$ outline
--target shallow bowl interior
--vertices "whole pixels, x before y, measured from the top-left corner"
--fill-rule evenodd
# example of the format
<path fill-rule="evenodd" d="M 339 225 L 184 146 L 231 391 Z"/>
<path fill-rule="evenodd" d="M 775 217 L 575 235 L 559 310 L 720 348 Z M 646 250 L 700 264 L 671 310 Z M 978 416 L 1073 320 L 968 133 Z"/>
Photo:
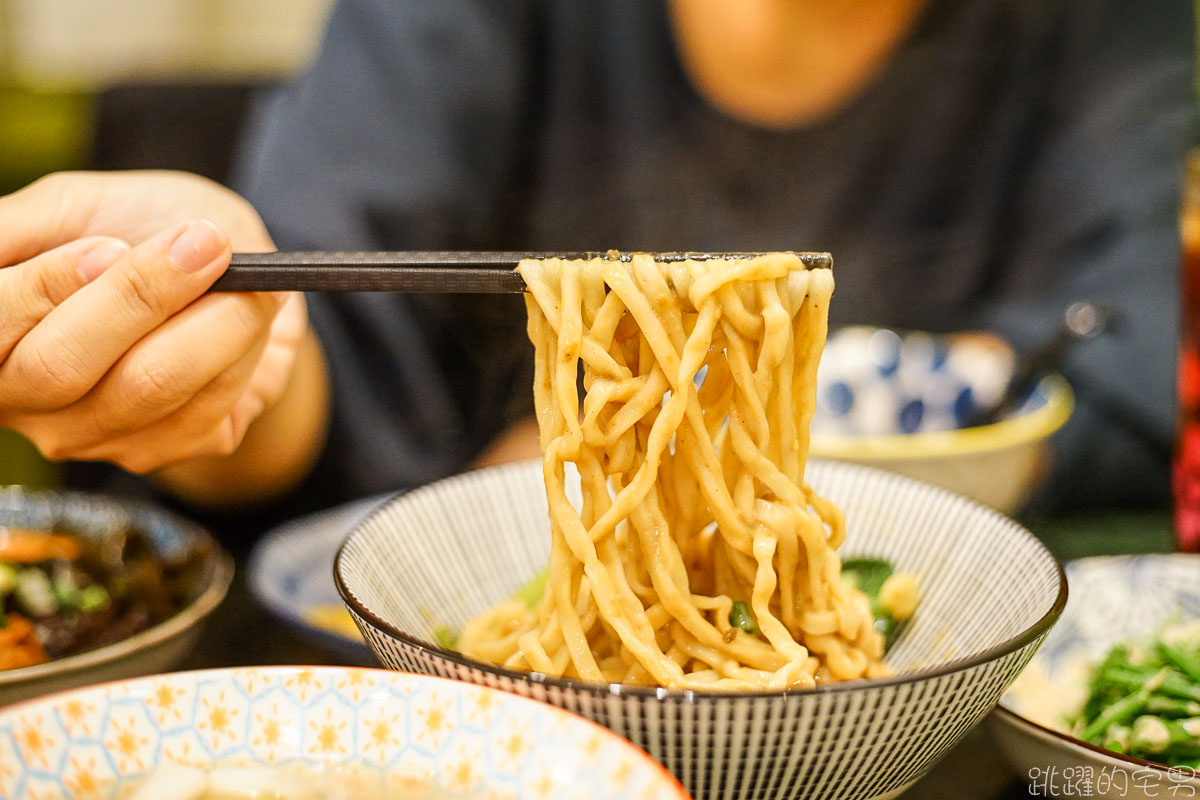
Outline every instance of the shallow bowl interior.
<path fill-rule="evenodd" d="M 334 568 L 339 589 L 377 656 L 388 666 L 449 676 L 518 691 L 578 711 L 626 736 L 664 762 L 697 797 L 878 797 L 905 787 L 987 712 L 1045 635 L 1065 601 L 1065 585 L 1058 563 L 1031 534 L 1000 514 L 968 500 L 903 477 L 855 465 L 820 461 L 811 463 L 807 478 L 817 491 L 838 503 L 846 513 L 848 535 L 843 554 L 879 556 L 916 575 L 922 589 L 921 608 L 887 656 L 898 676 L 884 680 L 835 685 L 806 692 L 721 695 L 587 684 L 504 670 L 469 660 L 433 644 L 437 627 L 459 629 L 469 618 L 509 595 L 546 564 L 550 537 L 539 461 L 474 471 L 401 495 L 372 514 L 346 539 Z"/>

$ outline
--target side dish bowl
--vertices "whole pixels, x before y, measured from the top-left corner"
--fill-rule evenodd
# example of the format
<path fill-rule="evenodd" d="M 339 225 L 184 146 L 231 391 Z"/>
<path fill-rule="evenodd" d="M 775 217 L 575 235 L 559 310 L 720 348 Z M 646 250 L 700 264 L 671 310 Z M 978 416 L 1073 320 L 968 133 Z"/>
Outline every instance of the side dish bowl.
<path fill-rule="evenodd" d="M 852 326 L 831 335 L 818 373 L 818 408 L 814 419 L 810 449 L 814 456 L 856 462 L 913 477 L 970 497 L 1009 514 L 1019 509 L 1048 465 L 1050 437 L 1069 419 L 1074 403 L 1070 385 L 1059 375 L 1044 377 L 1010 415 L 986 425 L 969 425 L 974 412 L 995 405 L 1011 377 L 1015 358 L 1009 346 L 994 336 L 964 333 L 960 334 L 897 333 L 889 329 Z"/>
<path fill-rule="evenodd" d="M 999 513 L 938 488 L 862 466 L 819 461 L 810 464 L 807 477 L 813 488 L 843 508 L 849 535 L 841 554 L 879 557 L 916 576 L 921 586 L 921 605 L 887 656 L 895 677 L 823 686 L 807 691 L 748 693 L 674 692 L 655 688 L 591 684 L 511 671 L 469 659 L 435 644 L 439 626 L 459 630 L 468 619 L 509 595 L 547 563 L 550 537 L 540 462 L 533 461 L 469 472 L 401 495 L 365 519 L 344 543 L 334 567 L 339 590 L 374 652 L 389 667 L 446 676 L 517 692 L 575 711 L 632 740 L 665 765 L 698 798 L 877 798 L 894 796 L 916 780 L 988 712 L 1039 645 L 1066 602 L 1066 585 L 1059 564 L 1035 537 Z"/>
<path fill-rule="evenodd" d="M 688 800 L 681 785 L 645 754 L 603 728 L 554 707 L 492 689 L 436 678 L 375 669 L 263 667 L 175 673 L 74 690 L 0 710 L 0 797 L 18 800 L 49 798 L 128 797 L 142 779 L 168 764 L 198 768 L 224 767 L 303 766 L 320 771 L 338 784 L 337 797 L 504 798 L 508 800 L 560 797 L 581 800 L 616 800 L 633 797 L 649 800 Z M 276 796 L 246 791 L 235 796 Z"/>
<path fill-rule="evenodd" d="M 1200 790 L 1196 769 L 1171 768 L 1097 747 L 1064 731 L 1054 718 L 1063 697 L 1083 699 L 1087 667 L 1100 661 L 1114 644 L 1148 637 L 1167 621 L 1200 621 L 1200 554 L 1160 555 L 1093 557 L 1070 562 L 1066 567 L 1071 597 L 1059 624 L 989 721 L 990 728 L 1018 773 L 1043 795 L 1072 792 L 1065 784 L 1090 780 L 1089 797 L 1129 800 L 1195 796 Z"/>
<path fill-rule="evenodd" d="M 99 537 L 117 529 L 138 530 L 158 556 L 196 559 L 187 591 L 188 599 L 174 615 L 116 642 L 39 664 L 0 671 L 0 706 L 35 696 L 92 683 L 155 673 L 171 667 L 190 650 L 200 635 L 202 622 L 224 599 L 233 575 L 233 561 L 203 527 L 150 504 L 84 493 L 35 491 L 13 486 L 0 488 L 0 528 L 12 527 L 39 531 L 68 530 L 82 537 Z"/>

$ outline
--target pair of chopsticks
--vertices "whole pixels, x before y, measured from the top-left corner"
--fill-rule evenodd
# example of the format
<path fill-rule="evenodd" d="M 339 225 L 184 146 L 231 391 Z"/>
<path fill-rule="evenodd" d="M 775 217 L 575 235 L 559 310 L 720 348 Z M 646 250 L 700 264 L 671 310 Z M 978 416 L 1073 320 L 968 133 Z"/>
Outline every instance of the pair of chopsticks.
<path fill-rule="evenodd" d="M 269 291 L 454 293 L 520 293 L 525 291 L 524 280 L 514 271 L 521 260 L 542 258 L 587 259 L 599 257 L 629 260 L 629 254 L 589 252 L 569 253 L 492 252 L 287 252 L 234 254 L 231 265 L 209 290 L 228 292 Z M 760 253 L 680 253 L 653 253 L 658 261 L 754 257 Z M 796 253 L 806 269 L 832 268 L 832 259 L 828 253 Z"/>

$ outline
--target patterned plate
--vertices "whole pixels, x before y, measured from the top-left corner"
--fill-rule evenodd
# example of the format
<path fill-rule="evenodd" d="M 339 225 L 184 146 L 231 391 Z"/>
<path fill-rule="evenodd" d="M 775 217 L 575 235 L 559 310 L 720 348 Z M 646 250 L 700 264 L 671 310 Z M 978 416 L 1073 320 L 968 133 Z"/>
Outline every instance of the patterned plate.
<path fill-rule="evenodd" d="M 1200 555 L 1175 554 L 1086 558 L 1067 564 L 1070 599 L 1059 623 L 1012 692 L 1006 695 L 992 721 L 993 729 L 1017 770 L 1031 781 L 1031 789 L 1047 795 L 1056 779 L 1059 796 L 1080 795 L 1067 783 L 1090 781 L 1089 797 L 1133 799 L 1160 797 L 1195 797 L 1200 795 L 1200 781 L 1192 770 L 1173 770 L 1138 759 L 1116 755 L 1052 728 L 1054 713 L 1037 706 L 1039 697 L 1082 697 L 1079 686 L 1088 664 L 1097 662 L 1115 643 L 1146 636 L 1166 621 L 1200 619 Z"/>
<path fill-rule="evenodd" d="M 168 761 L 193 766 L 296 763 L 338 768 L 339 777 L 368 786 L 382 781 L 391 796 L 405 796 L 415 788 L 429 788 L 451 797 L 509 800 L 541 798 L 687 800 L 682 787 L 646 755 L 604 728 L 550 706 L 495 690 L 434 678 L 366 669 L 275 667 L 179 673 L 86 688 L 0 710 L 0 796 L 9 800 L 111 800 L 128 796 L 141 778 Z"/>

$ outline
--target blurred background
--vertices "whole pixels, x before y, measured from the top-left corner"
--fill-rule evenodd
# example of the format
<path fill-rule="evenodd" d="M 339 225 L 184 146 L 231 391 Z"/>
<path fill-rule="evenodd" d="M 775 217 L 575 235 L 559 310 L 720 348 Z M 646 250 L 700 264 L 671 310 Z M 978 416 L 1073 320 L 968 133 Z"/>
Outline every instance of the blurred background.
<path fill-rule="evenodd" d="M 45 174 L 59 170 L 154 168 L 182 169 L 224 181 L 250 99 L 255 91 L 304 69 L 315 52 L 332 0 L 0 0 L 0 194 L 11 192 Z M 43 486 L 57 484 L 57 471 L 15 433 L 0 429 L 0 484 L 19 483 Z"/>
<path fill-rule="evenodd" d="M 241 120 L 253 90 L 304 69 L 314 52 L 332 0 L 0 0 L 0 194 L 9 192 L 46 173 L 64 169 L 179 168 L 224 180 Z"/>

